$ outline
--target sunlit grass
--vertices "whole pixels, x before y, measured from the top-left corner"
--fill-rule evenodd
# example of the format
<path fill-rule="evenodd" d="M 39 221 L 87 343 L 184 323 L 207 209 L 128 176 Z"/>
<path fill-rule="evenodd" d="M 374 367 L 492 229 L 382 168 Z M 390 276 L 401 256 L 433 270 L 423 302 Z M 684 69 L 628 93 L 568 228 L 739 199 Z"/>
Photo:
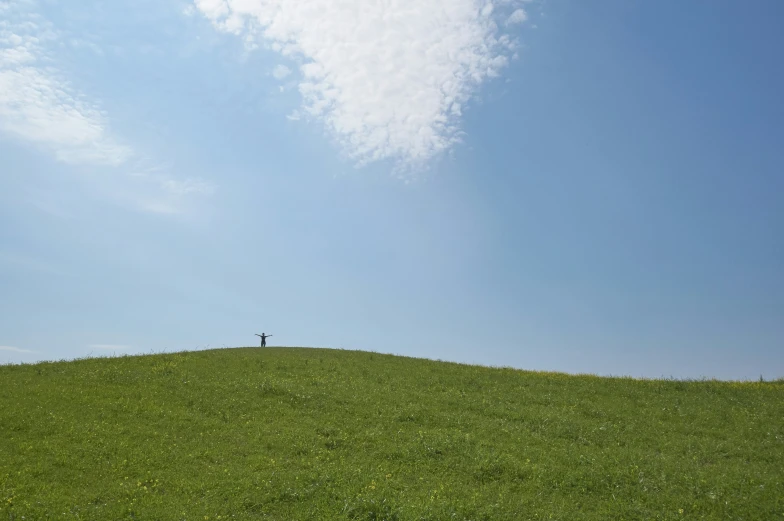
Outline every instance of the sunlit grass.
<path fill-rule="evenodd" d="M 784 520 L 784 382 L 739 382 L 648 380 L 578 376 L 477 367 L 360 352 L 307 349 L 246 348 L 0 367 L 0 519 L 160 519 L 215 520 L 219 519 L 496 520 L 719 519 Z"/>

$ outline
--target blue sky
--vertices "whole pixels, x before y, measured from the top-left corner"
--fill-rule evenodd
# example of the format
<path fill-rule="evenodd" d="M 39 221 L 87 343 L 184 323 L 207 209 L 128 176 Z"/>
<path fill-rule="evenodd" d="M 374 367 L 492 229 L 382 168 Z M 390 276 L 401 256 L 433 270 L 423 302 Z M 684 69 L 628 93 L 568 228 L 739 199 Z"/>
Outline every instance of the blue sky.
<path fill-rule="evenodd" d="M 113 1 L 0 0 L 0 363 L 256 344 L 255 332 L 272 333 L 271 345 L 339 347 L 528 369 L 653 377 L 751 379 L 784 377 L 784 102 L 784 36 L 779 29 L 784 4 L 712 2 L 398 0 L 279 0 Z"/>

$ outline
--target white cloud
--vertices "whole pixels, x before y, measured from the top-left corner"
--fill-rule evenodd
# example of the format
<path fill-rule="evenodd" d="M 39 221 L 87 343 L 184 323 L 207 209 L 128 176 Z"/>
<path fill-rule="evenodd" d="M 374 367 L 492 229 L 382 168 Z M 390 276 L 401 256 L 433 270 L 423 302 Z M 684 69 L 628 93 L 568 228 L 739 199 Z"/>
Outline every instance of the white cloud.
<path fill-rule="evenodd" d="M 211 196 L 215 191 L 215 186 L 211 183 L 198 179 L 191 178 L 177 179 L 170 177 L 168 173 L 171 167 L 167 165 L 155 165 L 157 166 L 138 167 L 131 175 L 136 192 L 134 198 L 128 201 L 128 203 L 145 212 L 159 214 L 182 214 L 188 207 L 188 201 L 197 196 Z"/>
<path fill-rule="evenodd" d="M 160 185 L 171 193 L 176 195 L 197 194 L 211 195 L 214 191 L 214 187 L 212 184 L 196 179 L 187 179 L 183 180 L 165 179 Z"/>
<path fill-rule="evenodd" d="M 519 24 L 525 22 L 528 18 L 527 14 L 524 9 L 521 8 L 516 10 L 511 14 L 507 20 L 507 24 L 510 25 L 515 24 Z"/>
<path fill-rule="evenodd" d="M 11 346 L 0 346 L 0 351 L 8 351 L 18 353 L 34 353 L 34 351 L 26 349 L 22 349 L 17 347 Z"/>
<path fill-rule="evenodd" d="M 115 141 L 107 133 L 105 119 L 97 108 L 79 100 L 76 94 L 70 92 L 67 86 L 48 73 L 33 67 L 25 67 L 15 70 L 0 70 L 0 130 L 11 135 L 39 144 L 51 149 L 57 159 L 67 163 L 117 166 L 125 162 L 133 154 L 130 148 Z"/>
<path fill-rule="evenodd" d="M 16 23 L 6 23 L 0 26 L 0 132 L 41 146 L 51 151 L 57 159 L 67 163 L 117 166 L 129 159 L 133 153 L 130 147 L 120 143 L 110 135 L 106 116 L 96 104 L 85 101 L 84 95 L 73 89 L 57 70 L 49 64 L 51 60 L 45 50 L 44 43 L 56 39 L 56 35 L 50 27 L 22 16 Z"/>
<path fill-rule="evenodd" d="M 275 79 L 280 80 L 284 79 L 291 74 L 292 71 L 287 66 L 280 64 L 273 69 L 272 74 Z"/>
<path fill-rule="evenodd" d="M 107 344 L 90 344 L 87 348 L 93 349 L 118 351 L 127 350 L 128 346 L 123 345 Z"/>
<path fill-rule="evenodd" d="M 249 39 L 258 39 L 283 55 L 301 61 L 299 91 L 303 99 L 302 114 L 321 119 L 337 138 L 348 155 L 360 163 L 393 158 L 406 165 L 420 164 L 449 149 L 461 139 L 459 116 L 466 103 L 486 79 L 497 76 L 506 64 L 513 44 L 509 37 L 503 41 L 494 17 L 507 17 L 509 8 L 489 1 L 464 0 L 298 0 L 194 0 L 194 5 L 217 29 Z"/>
<path fill-rule="evenodd" d="M 32 144 L 50 153 L 59 161 L 73 165 L 107 168 L 114 175 L 93 177 L 94 189 L 100 191 L 102 196 L 127 204 L 139 210 L 157 213 L 180 213 L 184 206 L 186 196 L 211 194 L 214 190 L 211 184 L 197 179 L 175 179 L 166 171 L 145 169 L 144 164 L 151 162 L 111 131 L 107 114 L 96 101 L 90 101 L 87 95 L 71 85 L 65 73 L 56 66 L 54 48 L 88 48 L 97 54 L 103 52 L 98 45 L 83 39 L 61 35 L 35 10 L 36 2 L 21 0 L 9 3 L 0 1 L 0 11 L 4 17 L 0 22 L 0 136 Z"/>

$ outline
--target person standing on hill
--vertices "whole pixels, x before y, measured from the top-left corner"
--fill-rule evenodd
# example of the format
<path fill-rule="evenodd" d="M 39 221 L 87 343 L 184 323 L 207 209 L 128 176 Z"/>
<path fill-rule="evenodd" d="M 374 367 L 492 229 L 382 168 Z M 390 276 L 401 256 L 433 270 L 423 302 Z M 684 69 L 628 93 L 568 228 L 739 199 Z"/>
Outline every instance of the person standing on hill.
<path fill-rule="evenodd" d="M 262 335 L 256 334 L 257 337 L 258 335 L 261 339 L 261 343 L 260 347 L 266 347 L 266 340 L 269 336 L 270 337 L 274 335 L 267 335 L 264 333 L 260 334 Z"/>

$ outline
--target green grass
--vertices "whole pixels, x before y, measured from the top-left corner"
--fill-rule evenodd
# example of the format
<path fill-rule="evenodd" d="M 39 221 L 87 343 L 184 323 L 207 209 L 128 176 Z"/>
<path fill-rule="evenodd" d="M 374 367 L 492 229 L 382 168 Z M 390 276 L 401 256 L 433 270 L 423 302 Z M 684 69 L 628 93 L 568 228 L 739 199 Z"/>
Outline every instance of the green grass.
<path fill-rule="evenodd" d="M 618 520 L 661 519 L 784 520 L 784 381 L 746 383 L 605 378 L 469 366 L 361 352 L 313 349 L 246 348 L 0 367 L 0 520 L 78 519 L 83 520 L 256 520 Z"/>

